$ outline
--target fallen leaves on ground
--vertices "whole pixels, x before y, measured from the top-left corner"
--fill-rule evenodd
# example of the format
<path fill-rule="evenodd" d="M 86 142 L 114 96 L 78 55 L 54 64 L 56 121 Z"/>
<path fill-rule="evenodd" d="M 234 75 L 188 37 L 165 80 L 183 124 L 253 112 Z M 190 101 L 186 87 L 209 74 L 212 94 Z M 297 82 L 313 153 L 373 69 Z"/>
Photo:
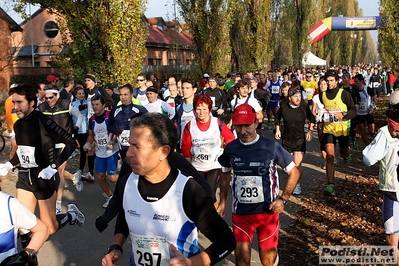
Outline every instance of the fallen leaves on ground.
<path fill-rule="evenodd" d="M 307 192 L 300 196 L 300 209 L 296 212 L 292 223 L 280 233 L 279 246 L 280 265 L 309 265 L 319 265 L 318 246 L 341 245 L 349 246 L 370 245 L 387 245 L 385 238 L 382 220 L 382 194 L 378 189 L 378 165 L 371 167 L 367 167 L 363 164 L 361 150 L 365 147 L 359 138 L 359 151 L 352 151 L 351 162 L 347 165 L 340 160 L 336 168 L 335 188 L 337 196 L 333 197 L 324 195 L 325 179 L 317 179 Z M 376 112 L 376 128 L 386 125 L 383 107 Z M 383 106 L 387 105 L 387 99 L 384 100 Z"/>

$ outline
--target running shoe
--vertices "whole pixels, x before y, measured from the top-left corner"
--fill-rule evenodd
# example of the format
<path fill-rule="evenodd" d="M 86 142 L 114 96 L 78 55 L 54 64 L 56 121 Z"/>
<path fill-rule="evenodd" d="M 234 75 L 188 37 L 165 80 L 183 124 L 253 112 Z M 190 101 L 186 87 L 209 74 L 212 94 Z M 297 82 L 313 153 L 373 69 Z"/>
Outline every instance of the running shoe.
<path fill-rule="evenodd" d="M 57 202 L 56 205 L 56 215 L 62 214 L 62 208 L 61 204 Z"/>
<path fill-rule="evenodd" d="M 74 185 L 75 185 L 77 191 L 80 192 L 82 191 L 84 186 L 81 180 L 81 172 L 79 169 L 74 175 L 74 179 L 72 180 L 73 184 Z"/>
<path fill-rule="evenodd" d="M 354 150 L 358 150 L 358 140 L 356 137 L 352 142 L 352 146 Z"/>
<path fill-rule="evenodd" d="M 104 208 L 108 208 L 106 207 L 110 204 L 109 203 L 113 196 L 109 196 L 106 200 L 106 201 L 103 205 L 102 207 Z"/>
<path fill-rule="evenodd" d="M 321 169 L 326 170 L 326 162 L 325 160 L 321 168 Z"/>
<path fill-rule="evenodd" d="M 279 262 L 279 256 L 277 253 L 277 256 L 273 265 L 274 266 L 278 266 Z"/>
<path fill-rule="evenodd" d="M 298 183 L 295 188 L 293 192 L 294 195 L 300 195 L 301 193 L 301 187 L 299 183 Z"/>
<path fill-rule="evenodd" d="M 346 164 L 350 164 L 349 163 L 351 159 L 351 156 L 348 156 L 348 157 L 344 159 L 344 163 Z"/>
<path fill-rule="evenodd" d="M 89 172 L 86 173 L 82 175 L 81 176 L 81 180 L 92 183 L 94 183 L 95 179 L 91 173 Z"/>
<path fill-rule="evenodd" d="M 325 189 L 325 194 L 330 195 L 328 196 L 333 196 L 337 195 L 335 193 L 334 185 L 332 184 L 328 184 Z"/>
<path fill-rule="evenodd" d="M 70 156 L 69 159 L 71 159 L 75 157 L 80 154 L 80 153 L 79 149 L 76 148 Z"/>
<path fill-rule="evenodd" d="M 75 219 L 69 223 L 72 225 L 76 224 L 80 226 L 83 226 L 85 222 L 85 216 L 79 209 L 76 203 L 71 202 L 69 203 L 68 204 L 68 212 L 72 212 L 76 214 L 76 219 Z"/>

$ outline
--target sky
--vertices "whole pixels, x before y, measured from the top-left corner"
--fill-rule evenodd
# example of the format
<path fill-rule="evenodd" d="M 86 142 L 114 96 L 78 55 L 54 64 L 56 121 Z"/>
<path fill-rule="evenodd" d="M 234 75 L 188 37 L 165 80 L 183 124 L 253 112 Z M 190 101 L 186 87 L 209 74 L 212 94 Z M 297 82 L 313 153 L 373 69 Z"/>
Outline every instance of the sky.
<path fill-rule="evenodd" d="M 173 6 L 175 0 L 147 0 L 147 9 L 145 13 L 146 17 L 162 17 L 166 20 L 170 20 L 174 18 L 174 4 Z M 358 0 L 360 8 L 362 8 L 364 16 L 377 16 L 379 7 L 379 0 Z M 0 0 L 0 6 L 4 9 L 10 13 L 14 19 L 14 20 L 19 23 L 23 20 L 19 18 L 14 14 L 6 7 L 9 6 L 10 0 Z M 377 42 L 377 38 L 378 30 L 373 30 L 375 31 L 371 31 L 371 35 L 374 41 Z M 32 14 L 38 8 L 32 8 Z"/>

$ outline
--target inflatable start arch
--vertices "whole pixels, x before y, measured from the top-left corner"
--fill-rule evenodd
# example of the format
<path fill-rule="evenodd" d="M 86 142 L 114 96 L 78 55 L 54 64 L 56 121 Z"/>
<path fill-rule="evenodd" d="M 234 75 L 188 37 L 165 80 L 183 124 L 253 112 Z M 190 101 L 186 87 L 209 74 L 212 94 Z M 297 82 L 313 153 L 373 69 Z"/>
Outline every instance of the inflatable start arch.
<path fill-rule="evenodd" d="M 329 17 L 324 19 L 311 29 L 309 33 L 309 37 L 312 45 L 321 39 L 331 31 L 343 31 L 366 30 L 377 30 L 382 24 L 382 16 L 368 16 L 366 17 Z"/>

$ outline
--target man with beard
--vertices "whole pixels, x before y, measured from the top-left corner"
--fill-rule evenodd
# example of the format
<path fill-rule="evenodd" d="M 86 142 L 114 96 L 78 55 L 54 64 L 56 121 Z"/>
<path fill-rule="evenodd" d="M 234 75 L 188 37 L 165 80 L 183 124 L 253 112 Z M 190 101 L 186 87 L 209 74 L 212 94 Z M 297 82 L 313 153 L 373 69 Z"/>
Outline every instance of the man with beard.
<path fill-rule="evenodd" d="M 304 154 L 306 151 L 306 141 L 309 142 L 312 138 L 312 130 L 314 127 L 315 119 L 312 113 L 306 104 L 302 99 L 302 94 L 298 85 L 289 88 L 288 93 L 288 101 L 284 101 L 276 115 L 275 123 L 276 130 L 275 137 L 278 141 L 282 137 L 282 146 L 294 156 L 294 162 L 300 173 L 300 179 L 302 172 L 302 167 L 301 166 Z M 295 195 L 301 195 L 301 188 L 299 183 L 298 183 L 293 193 Z M 282 134 L 280 131 L 280 121 L 282 118 L 284 125 L 284 130 Z M 308 127 L 308 131 L 306 134 L 304 129 L 307 118 L 310 122 Z"/>
<path fill-rule="evenodd" d="M 16 184 L 17 192 L 15 197 L 33 213 L 34 213 L 38 204 L 40 212 L 40 218 L 48 228 L 50 234 L 54 233 L 61 228 L 68 224 L 84 225 L 85 217 L 75 203 L 68 203 L 68 213 L 56 215 L 56 200 L 59 177 L 56 170 L 65 162 L 76 147 L 75 141 L 70 134 L 45 115 L 35 109 L 37 102 L 36 94 L 37 88 L 27 85 L 21 84 L 16 87 L 12 98 L 18 118 L 14 126 L 16 141 L 18 147 L 16 153 L 12 159 L 4 164 L 0 164 L 0 175 L 5 176 L 13 168 L 20 164 L 20 169 L 18 172 L 18 180 Z M 24 248 L 28 245 L 30 237 L 30 232 L 25 231 L 20 233 L 21 243 Z M 55 147 L 55 143 L 64 143 L 65 147 L 58 156 L 56 156 Z"/>

